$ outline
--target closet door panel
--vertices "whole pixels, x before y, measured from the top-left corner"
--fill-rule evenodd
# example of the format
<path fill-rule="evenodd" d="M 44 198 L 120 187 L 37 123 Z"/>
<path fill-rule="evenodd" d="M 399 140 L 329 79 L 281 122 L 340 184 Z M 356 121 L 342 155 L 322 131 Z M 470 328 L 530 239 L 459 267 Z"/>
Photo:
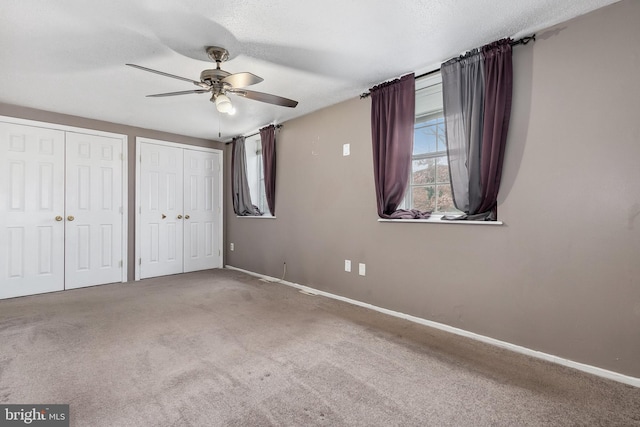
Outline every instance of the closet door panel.
<path fill-rule="evenodd" d="M 65 264 L 66 278 L 65 287 L 68 289 L 122 281 L 122 267 L 123 255 L 122 250 L 123 194 L 122 187 L 123 149 L 121 139 L 68 132 L 66 136 L 66 251 Z"/>
<path fill-rule="evenodd" d="M 219 207 L 220 159 L 220 155 L 216 153 L 191 150 L 184 150 L 184 222 L 185 226 L 184 243 L 184 268 L 185 272 L 221 267 L 221 253 L 219 245 L 219 235 L 221 215 Z"/>
<path fill-rule="evenodd" d="M 140 228 L 140 278 L 145 278 L 179 273 L 183 271 L 183 149 L 147 143 L 140 143 L 140 150 L 141 159 L 140 168 L 139 224 Z"/>
<path fill-rule="evenodd" d="M 36 127 L 0 122 L 0 298 L 6 298 L 55 291 L 64 290 L 64 234 L 65 224 L 62 220 L 64 213 L 64 132 Z"/>

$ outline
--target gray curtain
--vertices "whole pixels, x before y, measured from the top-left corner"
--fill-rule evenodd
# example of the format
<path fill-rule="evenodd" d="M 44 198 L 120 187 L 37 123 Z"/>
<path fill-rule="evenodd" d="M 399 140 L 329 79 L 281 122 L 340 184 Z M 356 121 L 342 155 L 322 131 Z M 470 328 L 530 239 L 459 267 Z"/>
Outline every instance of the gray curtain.
<path fill-rule="evenodd" d="M 234 212 L 240 216 L 258 216 L 262 214 L 256 206 L 252 204 L 250 192 L 247 179 L 245 137 L 238 137 L 233 139 L 232 154 L 232 164 L 231 168 L 232 178 L 232 195 Z"/>
<path fill-rule="evenodd" d="M 510 117 L 513 73 L 511 39 L 503 39 L 477 49 L 462 57 L 447 61 L 441 68 L 443 83 L 443 100 L 451 183 L 455 206 L 466 214 L 458 219 L 481 220 L 497 220 L 497 196 L 500 184 L 502 168 Z"/>
<path fill-rule="evenodd" d="M 481 191 L 480 186 L 480 148 L 482 137 L 483 109 L 485 84 L 484 79 L 484 67 L 482 53 L 477 49 L 462 57 L 450 60 L 444 63 L 441 68 L 441 72 L 443 84 L 443 99 L 447 144 L 452 192 L 456 208 L 466 213 L 473 212 L 479 205 Z"/>
<path fill-rule="evenodd" d="M 370 89 L 371 97 L 371 120 L 374 173 L 378 215 L 382 218 L 426 218 L 430 217 L 430 212 L 421 212 L 417 210 L 401 210 L 397 209 L 405 194 L 408 185 L 412 158 L 415 115 L 415 79 L 414 74 L 404 75 L 399 79 L 376 86 Z"/>
<path fill-rule="evenodd" d="M 276 146 L 275 131 L 276 129 L 274 125 L 270 125 L 259 130 L 262 148 L 262 155 L 265 186 L 265 194 L 269 210 L 271 215 L 275 216 L 275 204 L 276 170 Z"/>

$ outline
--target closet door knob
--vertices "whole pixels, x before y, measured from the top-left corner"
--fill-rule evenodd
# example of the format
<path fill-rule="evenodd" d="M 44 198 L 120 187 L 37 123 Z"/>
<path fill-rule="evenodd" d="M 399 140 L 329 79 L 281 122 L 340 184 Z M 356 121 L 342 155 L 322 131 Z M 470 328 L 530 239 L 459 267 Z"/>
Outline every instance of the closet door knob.
<path fill-rule="evenodd" d="M 63 220 L 63 217 L 58 215 L 58 216 L 55 217 L 55 220 L 58 221 L 58 222 Z"/>
<path fill-rule="evenodd" d="M 68 221 L 72 221 L 76 218 L 73 216 L 69 215 L 67 218 Z"/>
<path fill-rule="evenodd" d="M 178 215 L 177 218 L 178 219 L 182 219 L 182 215 Z"/>
<path fill-rule="evenodd" d="M 188 215 L 189 214 L 185 215 L 185 219 L 189 219 L 191 217 Z"/>
<path fill-rule="evenodd" d="M 166 219 L 166 215 L 164 214 L 161 215 L 162 219 Z"/>

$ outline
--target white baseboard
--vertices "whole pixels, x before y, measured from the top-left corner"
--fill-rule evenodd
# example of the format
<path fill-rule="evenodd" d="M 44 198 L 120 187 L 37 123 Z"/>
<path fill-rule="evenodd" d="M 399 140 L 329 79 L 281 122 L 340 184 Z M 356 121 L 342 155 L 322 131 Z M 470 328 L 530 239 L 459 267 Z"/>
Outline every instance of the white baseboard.
<path fill-rule="evenodd" d="M 612 371 L 581 363 L 514 344 L 478 334 L 444 324 L 383 308 L 302 285 L 231 266 L 226 264 L 225 268 L 245 273 L 257 277 L 265 279 L 270 282 L 279 283 L 296 288 L 308 294 L 318 295 L 338 300 L 393 316 L 430 327 L 482 342 L 529 356 L 579 370 L 594 375 L 640 388 L 640 378 L 629 376 Z"/>

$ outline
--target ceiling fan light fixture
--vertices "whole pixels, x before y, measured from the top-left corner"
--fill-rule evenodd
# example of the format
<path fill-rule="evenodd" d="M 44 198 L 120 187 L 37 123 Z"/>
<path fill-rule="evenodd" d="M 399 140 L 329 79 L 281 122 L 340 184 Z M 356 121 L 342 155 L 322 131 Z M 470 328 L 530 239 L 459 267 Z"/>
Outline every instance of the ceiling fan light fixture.
<path fill-rule="evenodd" d="M 214 46 L 206 47 L 207 54 L 216 64 L 216 68 L 203 70 L 200 75 L 200 81 L 194 80 L 133 64 L 125 64 L 144 71 L 192 83 L 200 89 L 155 94 L 146 96 L 153 97 L 163 97 L 190 94 L 198 94 L 211 93 L 210 101 L 215 103 L 218 112 L 230 115 L 234 115 L 237 111 L 225 93 L 231 93 L 248 99 L 278 106 L 294 108 L 299 102 L 279 96 L 245 89 L 245 87 L 262 82 L 262 78 L 249 72 L 242 72 L 233 74 L 221 69 L 220 64 L 229 59 L 229 54 L 226 49 Z"/>
<path fill-rule="evenodd" d="M 216 97 L 215 102 L 216 107 L 219 112 L 224 113 L 231 113 L 232 110 L 234 110 L 233 105 L 232 105 L 230 100 L 226 95 L 222 94 L 221 94 Z"/>

